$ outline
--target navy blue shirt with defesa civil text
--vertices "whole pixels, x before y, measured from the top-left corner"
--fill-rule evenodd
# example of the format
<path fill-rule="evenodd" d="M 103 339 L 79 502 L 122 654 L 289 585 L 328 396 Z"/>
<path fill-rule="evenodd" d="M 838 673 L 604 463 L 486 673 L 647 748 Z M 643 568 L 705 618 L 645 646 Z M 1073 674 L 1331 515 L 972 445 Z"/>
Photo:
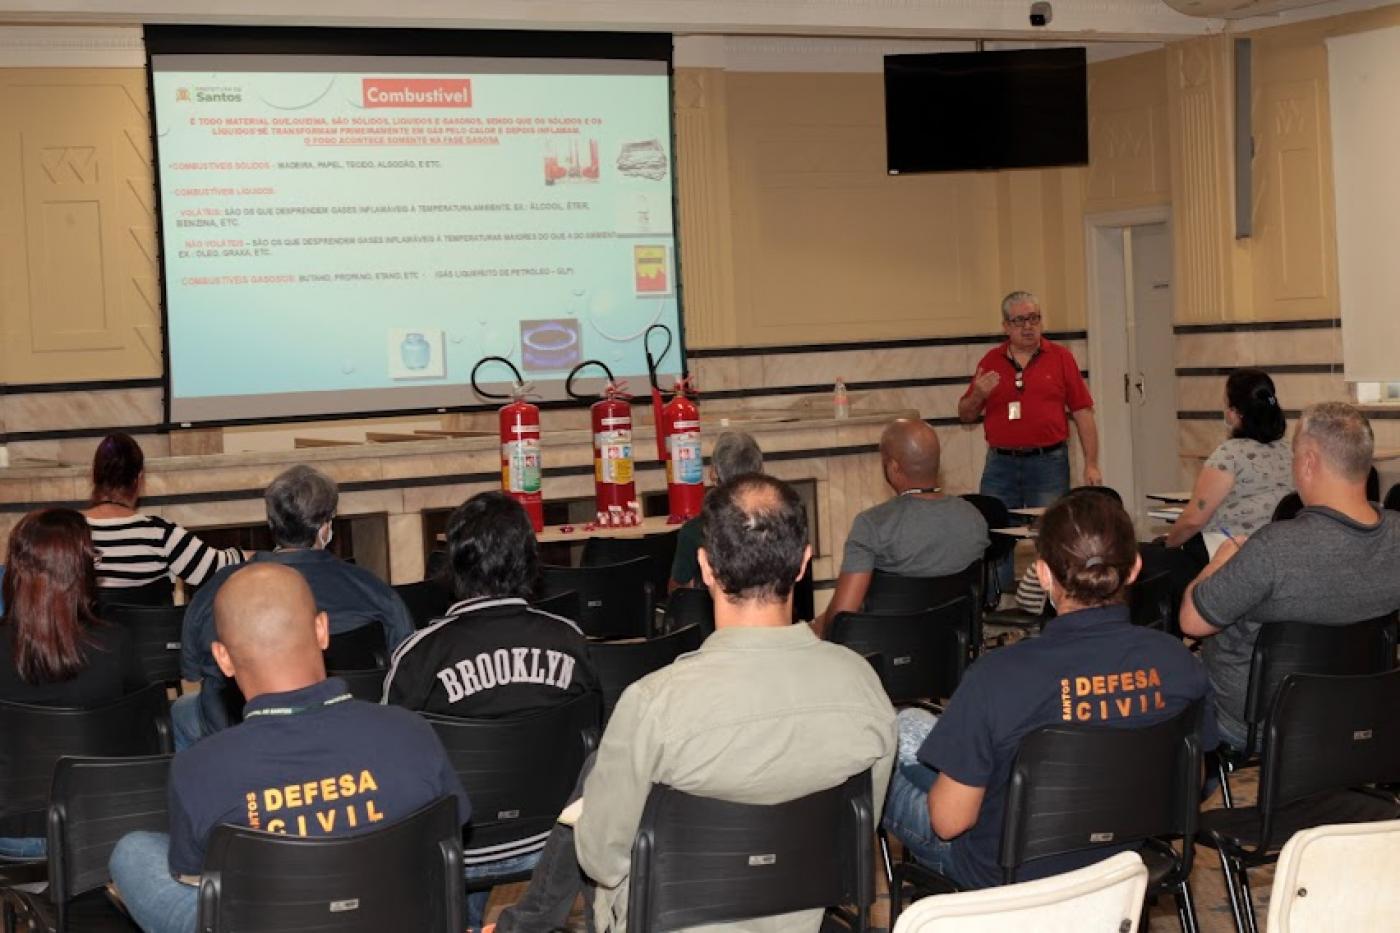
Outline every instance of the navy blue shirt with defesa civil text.
<path fill-rule="evenodd" d="M 222 823 L 297 836 L 349 835 L 379 828 L 401 819 L 444 795 L 457 798 L 459 820 L 465 824 L 471 815 L 468 799 L 439 739 L 425 720 L 407 710 L 351 700 L 345 682 L 334 677 L 299 690 L 259 696 L 246 705 L 244 722 L 206 738 L 175 756 L 169 784 L 169 867 L 172 875 L 200 875 L 211 830 Z"/>
<path fill-rule="evenodd" d="M 971 667 L 917 755 L 923 764 L 967 786 L 986 789 L 975 826 L 951 841 L 952 875 L 964 886 L 982 888 L 1003 883 L 998 859 L 1011 769 L 1022 738 L 1041 726 L 1078 723 L 1124 728 L 1146 727 L 1170 718 L 1211 692 L 1204 668 L 1179 640 L 1162 632 L 1132 625 L 1127 607 L 1118 605 L 1077 611 L 1049 621 L 1041 637 L 986 654 Z M 1046 877 L 1091 864 L 1124 849 L 1112 846 L 1031 861 L 1017 871 L 1017 881 Z M 1201 747 L 1211 749 L 1217 742 L 1211 702 L 1205 704 Z"/>

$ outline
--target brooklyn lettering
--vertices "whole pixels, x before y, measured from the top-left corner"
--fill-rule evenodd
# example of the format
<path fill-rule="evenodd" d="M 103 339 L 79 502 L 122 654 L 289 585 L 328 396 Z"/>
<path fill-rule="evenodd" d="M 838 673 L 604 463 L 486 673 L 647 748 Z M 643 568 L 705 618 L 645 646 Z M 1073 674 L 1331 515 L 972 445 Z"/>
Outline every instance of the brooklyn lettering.
<path fill-rule="evenodd" d="M 513 648 L 478 654 L 475 659 L 458 661 L 454 666 L 437 671 L 437 676 L 446 691 L 449 703 L 454 703 L 482 691 L 515 683 L 547 684 L 567 690 L 572 683 L 575 661 L 573 657 L 555 650 L 534 648 Z"/>

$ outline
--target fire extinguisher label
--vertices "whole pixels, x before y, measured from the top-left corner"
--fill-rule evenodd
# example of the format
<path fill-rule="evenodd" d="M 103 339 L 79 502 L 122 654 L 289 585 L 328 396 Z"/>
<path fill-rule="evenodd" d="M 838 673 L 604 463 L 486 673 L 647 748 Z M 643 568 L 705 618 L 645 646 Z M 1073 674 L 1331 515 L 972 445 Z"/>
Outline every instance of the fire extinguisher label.
<path fill-rule="evenodd" d="M 634 476 L 632 453 L 632 440 L 630 431 L 615 430 L 597 433 L 594 440 L 599 453 L 595 466 L 596 479 L 601 482 L 621 485 L 633 482 Z"/>
<path fill-rule="evenodd" d="M 670 482 L 687 485 L 700 485 L 703 481 L 703 463 L 700 438 L 698 434 L 676 434 L 669 437 L 670 451 Z"/>
<path fill-rule="evenodd" d="M 508 442 L 502 445 L 503 459 L 503 486 L 507 491 L 515 493 L 538 493 L 541 488 L 541 464 L 539 440 L 528 439 Z"/>

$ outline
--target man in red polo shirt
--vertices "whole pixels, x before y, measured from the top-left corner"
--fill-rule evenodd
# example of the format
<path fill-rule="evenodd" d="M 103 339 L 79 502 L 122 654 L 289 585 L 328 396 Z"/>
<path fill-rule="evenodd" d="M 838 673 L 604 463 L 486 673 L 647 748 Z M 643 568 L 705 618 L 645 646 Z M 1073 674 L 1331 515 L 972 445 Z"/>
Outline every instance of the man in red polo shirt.
<path fill-rule="evenodd" d="M 1009 339 L 988 352 L 979 363 L 971 384 L 958 403 L 958 417 L 969 424 L 982 417 L 989 449 L 979 492 L 999 498 L 1010 508 L 1047 506 L 1069 490 L 1068 418 L 1073 417 L 1084 453 L 1084 483 L 1095 486 L 1103 482 L 1098 462 L 1098 436 L 1093 414 L 1093 401 L 1072 352 L 1042 336 L 1042 315 L 1037 297 L 1027 291 L 1013 291 L 1002 301 L 1002 326 Z M 1010 592 L 1014 578 L 1010 559 L 999 570 L 1003 592 Z"/>

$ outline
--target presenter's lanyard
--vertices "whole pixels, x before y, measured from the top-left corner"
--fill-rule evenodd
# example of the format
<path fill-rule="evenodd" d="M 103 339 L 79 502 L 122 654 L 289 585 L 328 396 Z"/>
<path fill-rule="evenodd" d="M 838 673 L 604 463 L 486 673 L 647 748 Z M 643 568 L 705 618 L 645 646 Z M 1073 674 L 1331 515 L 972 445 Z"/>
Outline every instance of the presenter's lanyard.
<path fill-rule="evenodd" d="M 917 487 L 913 487 L 900 492 L 899 496 L 941 493 L 941 487 L 929 487 L 925 488 Z"/>
<path fill-rule="evenodd" d="M 294 716 L 315 709 L 330 706 L 353 699 L 352 694 L 346 693 L 328 699 L 317 705 L 298 707 L 270 707 L 251 711 L 244 714 L 244 721 L 259 716 Z"/>
<path fill-rule="evenodd" d="M 1008 351 L 1008 359 L 1015 371 L 1014 386 L 1018 393 L 1024 391 L 1025 383 L 1025 379 L 1024 375 L 1025 371 L 1034 361 L 1039 355 L 1041 351 L 1038 347 L 1032 354 L 1030 358 L 1024 366 L 1017 360 L 1013 352 Z"/>

